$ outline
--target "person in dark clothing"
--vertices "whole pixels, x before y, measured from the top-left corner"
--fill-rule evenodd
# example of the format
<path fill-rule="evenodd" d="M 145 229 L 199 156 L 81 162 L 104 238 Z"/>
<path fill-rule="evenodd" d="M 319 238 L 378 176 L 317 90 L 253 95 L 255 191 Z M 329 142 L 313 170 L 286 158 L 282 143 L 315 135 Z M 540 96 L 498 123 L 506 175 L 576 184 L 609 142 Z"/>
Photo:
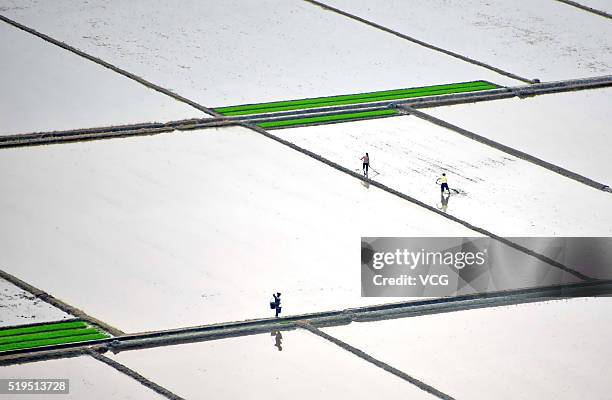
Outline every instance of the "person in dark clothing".
<path fill-rule="evenodd" d="M 276 294 L 273 294 L 274 303 L 274 307 L 275 311 L 276 312 L 275 317 L 278 317 L 281 312 L 281 293 L 277 292 Z"/>

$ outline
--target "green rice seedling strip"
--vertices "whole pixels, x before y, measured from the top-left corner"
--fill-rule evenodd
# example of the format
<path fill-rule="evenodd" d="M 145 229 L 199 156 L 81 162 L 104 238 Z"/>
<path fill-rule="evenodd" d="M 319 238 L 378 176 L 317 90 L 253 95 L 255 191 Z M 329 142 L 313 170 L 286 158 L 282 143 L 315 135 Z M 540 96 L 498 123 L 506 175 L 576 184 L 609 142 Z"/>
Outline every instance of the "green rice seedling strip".
<path fill-rule="evenodd" d="M 266 122 L 265 122 L 256 125 L 262 128 L 271 128 L 318 123 L 332 122 L 346 120 L 363 119 L 380 117 L 385 116 L 395 115 L 398 113 L 394 110 L 378 110 L 374 111 L 369 111 L 354 113 L 349 113 L 312 117 L 292 119 L 288 119 Z"/>
<path fill-rule="evenodd" d="M 420 97 L 427 97 L 420 94 L 404 94 L 402 95 L 388 95 L 375 98 L 371 98 L 366 100 L 360 101 L 351 100 L 335 101 L 333 103 L 320 103 L 297 107 L 300 109 L 308 109 L 329 106 L 334 106 L 367 103 L 382 101 L 396 100 Z M 267 109 L 258 111 L 257 113 L 286 111 L 295 110 L 296 106 L 285 106 L 283 107 L 276 107 L 273 109 Z M 225 115 L 228 116 L 234 116 L 250 114 L 255 114 L 247 111 L 240 111 L 238 112 L 232 112 Z M 429 94 L 427 95 L 436 95 L 458 93 L 454 91 L 446 91 L 444 92 L 440 92 Z M 463 93 L 483 90 L 476 88 L 472 88 L 461 91 Z"/>
<path fill-rule="evenodd" d="M 355 94 L 332 96 L 282 101 L 264 103 L 250 104 L 216 108 L 217 111 L 236 111 L 260 108 L 268 108 L 276 106 L 281 106 L 293 104 L 298 104 L 298 105 L 348 99 L 374 97 L 415 92 L 425 92 L 448 89 L 459 89 L 463 87 L 467 88 L 472 86 L 485 87 L 496 87 L 484 81 L 476 81 L 464 83 L 438 85 L 414 88 L 398 89 L 381 91 Z"/>
<path fill-rule="evenodd" d="M 405 98 L 421 97 L 444 94 L 460 93 L 464 92 L 485 90 L 497 88 L 497 86 L 483 81 L 475 81 L 466 83 L 439 85 L 418 88 L 400 89 L 367 93 L 314 98 L 308 99 L 294 100 L 265 103 L 223 107 L 216 108 L 215 111 L 227 116 L 232 116 L 254 114 L 268 112 L 286 111 L 290 110 L 339 105 L 354 104 Z"/>
<path fill-rule="evenodd" d="M 445 88 L 423 91 L 406 91 L 398 93 L 390 93 L 362 96 L 349 96 L 332 100 L 326 99 L 304 102 L 286 102 L 282 104 L 272 106 L 268 104 L 263 104 L 243 109 L 224 111 L 217 111 L 227 116 L 234 116 L 283 111 L 341 105 L 365 103 L 372 102 L 406 98 L 424 97 L 437 95 L 461 93 L 485 90 L 490 89 L 490 85 L 486 86 L 485 85 L 465 87 L 460 90 L 452 88 Z"/>
<path fill-rule="evenodd" d="M 12 328 L 0 329 L 0 338 L 7 336 L 12 336 L 24 334 L 29 334 L 39 332 L 44 332 L 69 329 L 86 328 L 87 324 L 82 321 L 73 321 L 69 322 L 52 323 L 41 325 L 19 328 Z"/>
<path fill-rule="evenodd" d="M 34 348 L 44 346 L 63 344 L 67 343 L 84 342 L 95 340 L 104 339 L 108 337 L 106 334 L 98 333 L 93 334 L 72 336 L 66 337 L 45 339 L 43 340 L 38 340 L 0 345 L 0 352 L 8 351 L 13 350 Z"/>
<path fill-rule="evenodd" d="M 42 340 L 56 338 L 84 335 L 99 333 L 96 329 L 92 328 L 86 329 L 70 329 L 46 332 L 41 332 L 29 334 L 24 334 L 12 336 L 8 336 L 0 338 L 0 345 L 3 345 L 11 343 L 25 342 L 37 340 Z"/>

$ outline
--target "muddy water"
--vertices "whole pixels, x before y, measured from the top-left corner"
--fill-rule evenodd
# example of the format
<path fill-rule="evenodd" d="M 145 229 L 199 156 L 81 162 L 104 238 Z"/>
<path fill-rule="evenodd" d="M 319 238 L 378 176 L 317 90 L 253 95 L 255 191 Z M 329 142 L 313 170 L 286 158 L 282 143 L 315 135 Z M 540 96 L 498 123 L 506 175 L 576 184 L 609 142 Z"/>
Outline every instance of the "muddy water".
<path fill-rule="evenodd" d="M 258 335 L 143 350 L 122 352 L 111 357 L 179 395 L 188 398 L 200 398 L 214 394 L 215 398 L 231 399 L 252 398 L 293 398 L 297 399 L 330 398 L 368 399 L 375 398 L 397 398 L 434 399 L 434 397 L 393 375 L 359 358 L 322 338 L 305 331 L 300 330 Z"/>
<path fill-rule="evenodd" d="M 179 102 L 85 59 L 53 45 L 3 22 L 0 26 L 0 52 L 4 55 L 0 71 L 0 82 L 4 89 L 0 97 L 0 135 L 86 128 L 157 121 L 161 122 L 189 118 L 205 118 L 205 114 L 194 108 Z"/>
<path fill-rule="evenodd" d="M 227 0 L 222 3 L 205 3 L 195 0 L 186 0 L 179 9 L 170 1 L 160 1 L 153 7 L 146 3 L 132 2 L 120 11 L 100 0 L 76 5 L 65 1 L 48 4 L 27 0 L 19 2 L 19 7 L 14 7 L 11 1 L 3 0 L 0 4 L 9 3 L 5 13 L 21 22 L 101 58 L 135 74 L 209 107 L 363 92 L 485 79 L 501 84 L 513 85 L 521 82 L 434 51 L 303 2 L 260 1 L 255 5 L 236 0 Z M 271 49 L 284 57 L 269 58 Z M 167 17 L 169 11 L 174 16 L 171 21 Z"/>
<path fill-rule="evenodd" d="M 12 284 L 0 278 L 0 327 L 34 323 L 55 321 L 73 317 L 58 309 L 42 301 L 31 294 L 24 291 Z"/>
<path fill-rule="evenodd" d="M 439 209 L 502 236 L 612 236 L 612 213 L 609 206 L 611 199 L 610 194 L 588 187 L 536 165 L 527 162 L 411 115 L 393 118 L 277 131 L 280 136 L 349 168 L 358 166 L 358 155 L 369 150 L 371 167 L 380 172 L 376 180 Z M 441 173 L 446 173 L 450 188 L 460 189 L 460 194 L 453 194 L 445 201 L 440 194 L 440 188 L 435 182 Z"/>
<path fill-rule="evenodd" d="M 75 358 L 47 361 L 0 367 L 0 379 L 18 378 L 23 379 L 69 379 L 69 394 L 57 394 L 53 395 L 39 394 L 25 395 L 21 394 L 6 398 L 11 398 L 27 400 L 54 399 L 78 400 L 87 399 L 95 400 L 144 399 L 163 399 L 166 398 L 143 386 L 138 382 L 108 366 L 88 356 L 83 356 Z"/>
<path fill-rule="evenodd" d="M 612 145 L 612 137 L 609 132 L 612 121 L 612 115 L 609 111 L 612 106 L 612 88 L 601 89 L 546 95 L 525 99 L 512 99 L 428 109 L 428 113 L 446 121 L 574 172 L 608 185 L 612 187 L 612 168 L 610 168 L 610 149 Z"/>
<path fill-rule="evenodd" d="M 375 188 L 365 189 L 359 181 L 241 127 L 194 132 L 3 151 L 0 160 L 0 184 L 6 188 L 0 209 L 0 241 L 5 244 L 0 254 L 0 263 L 7 271 L 102 320 L 127 332 L 142 331 L 273 316 L 268 303 L 273 291 L 283 293 L 282 315 L 328 310 L 379 303 L 380 299 L 361 299 L 360 271 L 360 237 L 371 235 L 425 235 L 470 236 L 474 232 Z"/>
<path fill-rule="evenodd" d="M 599 298 L 582 298 L 495 308 L 473 310 L 379 322 L 353 324 L 346 326 L 322 329 L 327 333 L 361 349 L 368 349 L 371 355 L 424 380 L 440 390 L 448 392 L 456 398 L 491 399 L 541 398 L 572 399 L 583 397 L 594 399 L 608 399 L 612 386 L 606 372 L 612 367 L 612 351 L 607 343 L 612 331 L 609 315 L 612 310 L 612 297 Z"/>

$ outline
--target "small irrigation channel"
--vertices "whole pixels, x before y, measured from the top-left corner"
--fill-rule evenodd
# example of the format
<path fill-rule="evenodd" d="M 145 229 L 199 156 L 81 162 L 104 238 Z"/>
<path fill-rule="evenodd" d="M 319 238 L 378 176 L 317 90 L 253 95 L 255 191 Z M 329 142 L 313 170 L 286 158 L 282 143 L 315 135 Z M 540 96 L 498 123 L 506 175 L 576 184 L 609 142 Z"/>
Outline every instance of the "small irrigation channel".
<path fill-rule="evenodd" d="M 599 280 L 572 284 L 529 288 L 442 298 L 384 304 L 276 318 L 259 319 L 132 334 L 77 343 L 66 343 L 26 349 L 16 349 L 0 353 L 0 365 L 7 365 L 59 358 L 74 357 L 93 351 L 100 353 L 125 351 L 213 340 L 295 329 L 301 328 L 305 322 L 315 327 L 323 327 L 345 325 L 355 322 L 375 321 L 452 312 L 474 309 L 562 299 L 574 297 L 603 296 L 612 294 L 612 280 Z"/>
<path fill-rule="evenodd" d="M 609 19 L 612 19 L 612 15 L 604 11 L 593 8 L 574 1 L 568 0 L 556 0 L 560 2 L 577 8 Z"/>

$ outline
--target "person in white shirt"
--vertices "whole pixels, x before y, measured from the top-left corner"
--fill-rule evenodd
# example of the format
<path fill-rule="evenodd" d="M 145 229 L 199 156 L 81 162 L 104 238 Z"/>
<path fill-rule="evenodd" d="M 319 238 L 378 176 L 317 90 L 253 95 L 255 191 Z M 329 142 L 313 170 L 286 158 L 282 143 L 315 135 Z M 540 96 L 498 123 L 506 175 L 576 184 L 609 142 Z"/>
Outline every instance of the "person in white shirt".
<path fill-rule="evenodd" d="M 361 159 L 363 163 L 362 167 L 364 175 L 367 177 L 368 176 L 369 164 L 369 154 L 366 152 L 365 154 Z"/>

